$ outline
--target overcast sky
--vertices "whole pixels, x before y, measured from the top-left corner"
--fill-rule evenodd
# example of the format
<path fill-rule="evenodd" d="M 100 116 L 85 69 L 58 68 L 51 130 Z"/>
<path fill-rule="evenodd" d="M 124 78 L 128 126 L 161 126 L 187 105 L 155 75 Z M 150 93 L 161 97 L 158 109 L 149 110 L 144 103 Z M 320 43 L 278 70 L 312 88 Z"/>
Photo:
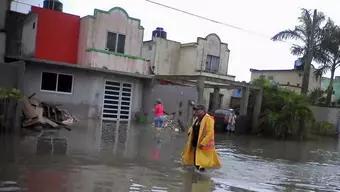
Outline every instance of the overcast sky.
<path fill-rule="evenodd" d="M 183 42 L 195 42 L 198 37 L 204 37 L 211 33 L 215 33 L 220 36 L 221 40 L 228 44 L 230 51 L 231 49 L 228 74 L 236 76 L 236 80 L 244 81 L 250 81 L 250 68 L 261 69 L 286 69 L 293 68 L 293 64 L 297 57 L 290 54 L 290 43 L 278 42 L 274 42 L 270 40 L 273 35 L 282 30 L 292 28 L 297 24 L 297 19 L 301 12 L 301 8 L 316 9 L 323 12 L 334 20 L 336 24 L 340 24 L 340 0 L 241 0 L 211 0 L 207 1 L 195 0 L 153 0 L 157 2 L 225 23 L 233 25 L 252 31 L 251 33 L 235 29 L 204 20 L 166 8 L 150 3 L 144 0 L 93 0 L 89 1 L 79 0 L 60 0 L 64 5 L 64 12 L 82 16 L 88 15 L 92 15 L 95 8 L 104 10 L 108 10 L 113 7 L 119 6 L 125 9 L 131 17 L 140 18 L 141 24 L 145 29 L 144 36 L 144 40 L 151 40 L 151 32 L 157 27 L 162 27 L 168 32 L 168 39 Z M 43 0 L 15 0 L 36 5 L 42 5 Z M 13 9 L 22 9 L 23 7 L 13 5 Z M 340 69 L 336 74 L 340 76 Z"/>

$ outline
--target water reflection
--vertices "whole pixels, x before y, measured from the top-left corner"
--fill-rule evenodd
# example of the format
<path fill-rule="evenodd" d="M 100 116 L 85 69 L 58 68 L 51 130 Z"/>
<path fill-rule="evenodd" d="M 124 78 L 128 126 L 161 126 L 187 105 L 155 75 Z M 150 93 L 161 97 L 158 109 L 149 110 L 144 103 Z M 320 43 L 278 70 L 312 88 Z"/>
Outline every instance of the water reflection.
<path fill-rule="evenodd" d="M 326 139 L 319 141 L 300 142 L 288 141 L 278 141 L 251 137 L 216 135 L 216 145 L 223 164 L 222 169 L 198 173 L 190 168 L 185 168 L 180 165 L 180 155 L 186 136 L 169 130 L 156 131 L 150 126 L 141 126 L 126 122 L 111 122 L 89 121 L 77 125 L 71 132 L 63 131 L 56 134 L 53 138 L 66 138 L 61 140 L 55 139 L 56 143 L 66 141 L 66 147 L 61 147 L 59 153 L 51 152 L 49 145 L 42 144 L 46 141 L 36 136 L 28 136 L 19 138 L 9 137 L 0 137 L 0 158 L 0 181 L 11 181 L 16 182 L 18 187 L 27 191 L 42 192 L 46 191 L 85 192 L 165 191 L 201 192 L 222 191 L 339 191 L 340 175 L 340 146 L 338 141 Z M 47 147 L 46 153 L 40 153 L 42 147 Z M 53 141 L 48 139 L 47 143 Z"/>
<path fill-rule="evenodd" d="M 183 174 L 183 182 L 184 180 L 183 187 L 183 192 L 208 192 L 213 191 L 213 182 L 210 178 L 209 176 L 202 174 L 197 173 L 193 171 L 190 171 Z"/>

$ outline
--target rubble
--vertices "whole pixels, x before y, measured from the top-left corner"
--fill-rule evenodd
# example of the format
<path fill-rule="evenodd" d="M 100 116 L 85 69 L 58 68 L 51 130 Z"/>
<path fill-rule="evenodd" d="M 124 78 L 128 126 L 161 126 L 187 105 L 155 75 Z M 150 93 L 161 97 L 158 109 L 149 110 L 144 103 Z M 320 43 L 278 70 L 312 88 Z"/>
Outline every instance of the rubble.
<path fill-rule="evenodd" d="M 23 97 L 23 107 L 24 119 L 22 123 L 22 128 L 36 129 L 40 130 L 45 128 L 50 129 L 57 129 L 64 128 L 68 130 L 72 129 L 68 127 L 78 120 L 70 114 L 67 110 L 60 108 L 60 106 L 41 102 L 36 99 L 32 98 L 35 94 L 34 94 L 29 97 Z"/>

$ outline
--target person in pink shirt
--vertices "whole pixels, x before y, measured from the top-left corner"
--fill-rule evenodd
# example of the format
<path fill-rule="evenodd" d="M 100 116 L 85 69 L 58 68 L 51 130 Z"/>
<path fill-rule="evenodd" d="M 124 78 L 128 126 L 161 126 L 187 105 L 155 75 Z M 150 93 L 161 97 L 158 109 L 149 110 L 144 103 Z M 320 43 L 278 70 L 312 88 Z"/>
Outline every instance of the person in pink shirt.
<path fill-rule="evenodd" d="M 154 107 L 154 119 L 155 127 L 158 129 L 163 128 L 164 118 L 164 107 L 160 99 L 157 99 L 156 104 Z"/>

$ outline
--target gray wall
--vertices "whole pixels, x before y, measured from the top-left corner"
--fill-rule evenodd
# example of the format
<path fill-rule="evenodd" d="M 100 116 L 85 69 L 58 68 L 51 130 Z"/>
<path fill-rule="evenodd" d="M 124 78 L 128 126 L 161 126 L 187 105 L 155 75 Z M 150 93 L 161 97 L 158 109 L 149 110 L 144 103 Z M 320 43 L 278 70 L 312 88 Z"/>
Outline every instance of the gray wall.
<path fill-rule="evenodd" d="M 14 62 L 12 63 L 0 63 L 0 87 L 5 88 L 15 88 L 21 91 L 23 91 L 23 83 L 24 79 L 25 63 L 23 62 Z M 7 113 L 8 115 L 6 121 L 5 126 L 7 130 L 6 132 L 11 132 L 17 130 L 20 126 L 20 121 L 21 107 L 20 103 L 15 102 L 11 101 L 8 108 L 7 109 Z"/>
<path fill-rule="evenodd" d="M 330 123 L 331 123 L 336 126 L 337 122 L 337 115 L 338 117 L 340 113 L 340 109 L 338 108 L 319 107 L 316 106 L 312 106 L 310 107 L 313 112 L 314 116 L 317 122 L 318 121 L 326 121 Z"/>
<path fill-rule="evenodd" d="M 38 16 L 35 14 L 29 14 L 29 15 L 25 20 L 23 26 L 22 32 L 21 47 L 21 51 L 22 55 L 27 56 L 34 56 L 35 54 L 36 39 L 38 20 Z M 35 25 L 34 29 L 33 26 L 33 25 Z"/>
<path fill-rule="evenodd" d="M 152 82 L 144 83 L 144 97 L 143 104 L 144 112 L 148 113 L 149 120 L 152 120 L 153 114 L 152 110 L 156 99 L 160 98 L 162 100 L 166 112 L 171 113 L 176 112 L 176 118 L 180 119 L 184 123 L 185 127 L 191 124 L 192 108 L 189 104 L 189 100 L 197 101 L 197 91 L 196 87 L 192 87 L 173 85 L 161 85 L 157 83 L 152 86 Z M 180 102 L 182 102 L 182 107 L 180 107 Z M 180 111 L 182 112 L 182 115 L 179 115 Z"/>
<path fill-rule="evenodd" d="M 131 117 L 133 117 L 134 113 L 141 110 L 142 97 L 141 90 L 141 81 L 135 78 L 113 75 L 97 72 L 51 65 L 46 65 L 34 63 L 29 63 L 26 68 L 24 92 L 26 96 L 36 93 L 35 97 L 41 101 L 56 104 L 60 104 L 78 118 L 81 119 L 93 118 L 97 119 L 101 117 L 102 111 L 103 98 L 104 84 L 105 80 L 112 80 L 128 82 L 133 84 L 133 93 L 131 113 Z M 42 91 L 40 90 L 41 84 L 41 76 L 42 72 L 49 72 L 69 74 L 73 75 L 73 89 L 72 94 L 67 94 Z"/>
<path fill-rule="evenodd" d="M 12 11 L 8 11 L 8 13 L 6 19 L 6 30 L 7 34 L 6 43 L 6 55 L 11 56 L 20 56 L 21 52 L 21 42 L 23 26 L 24 20 L 26 19 L 27 15 L 20 13 Z"/>
<path fill-rule="evenodd" d="M 4 28 L 5 30 L 5 23 L 6 15 L 8 7 L 8 1 L 6 0 L 0 0 L 0 62 L 1 64 L 4 60 L 5 50 L 6 34 Z"/>

